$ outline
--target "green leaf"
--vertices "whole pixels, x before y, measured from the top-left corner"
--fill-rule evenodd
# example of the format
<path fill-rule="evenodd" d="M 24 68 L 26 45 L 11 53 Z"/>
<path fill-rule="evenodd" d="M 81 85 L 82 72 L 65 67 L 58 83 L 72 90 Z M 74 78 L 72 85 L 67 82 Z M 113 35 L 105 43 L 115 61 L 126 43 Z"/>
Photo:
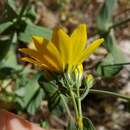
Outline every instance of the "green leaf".
<path fill-rule="evenodd" d="M 1 52 L 0 57 L 0 62 L 4 57 L 5 59 L 5 55 L 6 57 L 8 50 L 9 52 L 9 48 L 11 43 L 9 39 L 8 38 L 3 40 L 1 38 L 0 43 L 0 54 Z"/>
<path fill-rule="evenodd" d="M 93 124 L 90 119 L 86 118 L 83 118 L 83 122 L 84 128 L 83 130 L 96 130 Z"/>
<path fill-rule="evenodd" d="M 10 47 L 11 42 L 10 44 L 10 40 L 9 42 L 5 42 L 4 40 L 3 44 L 1 41 L 0 45 L 0 49 L 1 53 L 0 58 L 1 62 L 0 60 L 0 79 L 9 78 L 16 73 L 16 71 L 20 70 L 22 67 L 22 66 L 17 63 L 17 59 L 16 55 L 15 48 L 12 44 Z"/>
<path fill-rule="evenodd" d="M 25 9 L 25 13 L 26 17 L 30 18 L 33 22 L 35 19 L 37 14 L 35 10 L 37 10 L 35 8 L 37 7 L 34 5 L 30 5 L 30 6 L 26 11 Z"/>
<path fill-rule="evenodd" d="M 44 77 L 46 73 L 43 72 L 44 75 L 41 76 L 38 81 L 39 81 L 40 86 L 44 89 L 45 95 L 45 99 L 49 100 L 48 101 L 48 106 L 50 111 L 52 111 L 58 115 L 60 114 L 60 110 L 61 111 L 63 112 L 64 110 L 64 106 L 61 100 L 60 93 L 60 91 L 57 84 L 56 85 L 56 81 L 54 79 L 49 81 L 46 81 L 46 79 L 44 79 Z"/>
<path fill-rule="evenodd" d="M 43 97 L 44 99 L 45 94 L 42 88 L 40 88 L 31 101 L 28 106 L 27 111 L 29 113 L 33 115 L 37 112 L 36 111 L 40 105 L 42 101 Z"/>
<path fill-rule="evenodd" d="M 98 74 L 106 77 L 110 77 L 116 74 L 122 69 L 122 65 L 117 65 L 116 66 L 115 61 L 111 53 L 109 53 L 105 59 L 99 64 L 97 68 L 97 72 Z"/>
<path fill-rule="evenodd" d="M 57 107 L 60 103 L 60 99 L 61 99 L 58 91 L 56 91 L 51 97 L 50 96 L 48 100 L 49 106 L 49 110 L 52 111 L 55 107 L 56 109 L 56 105 Z"/>
<path fill-rule="evenodd" d="M 7 0 L 7 3 L 12 10 L 16 13 L 17 13 L 16 6 L 16 0 Z"/>
<path fill-rule="evenodd" d="M 32 41 L 32 37 L 33 35 L 37 35 L 43 37 L 47 39 L 50 39 L 51 37 L 51 32 L 52 34 L 51 30 L 44 27 L 42 27 L 32 24 L 28 24 L 27 27 L 26 27 L 24 32 L 20 33 L 19 38 L 18 39 L 23 42 L 28 43 L 30 43 Z"/>
<path fill-rule="evenodd" d="M 60 104 L 60 96 L 58 92 L 58 90 L 54 84 L 51 82 L 53 81 L 47 82 L 42 81 L 42 83 L 40 80 L 39 84 L 40 82 L 40 87 L 41 85 L 44 90 L 46 94 L 46 98 L 48 101 L 49 105 L 47 106 L 49 106 L 49 110 L 52 111 L 56 106 L 56 104 L 57 106 L 59 102 Z"/>
<path fill-rule="evenodd" d="M 77 128 L 75 122 L 74 122 L 70 120 L 68 124 L 67 130 L 76 130 Z"/>
<path fill-rule="evenodd" d="M 103 33 L 103 34 L 105 41 L 104 45 L 108 52 L 109 52 L 107 56 L 105 58 L 97 67 L 97 72 L 98 74 L 106 77 L 110 77 L 118 73 L 123 67 L 122 65 L 116 65 L 118 64 L 122 64 L 126 62 L 125 57 L 122 52 L 118 45 L 115 37 L 114 32 L 113 30 L 109 30 L 109 28 L 112 24 L 112 14 L 114 9 L 117 2 L 117 0 L 106 0 L 103 5 L 100 12 L 98 17 L 97 18 L 97 26 L 101 34 Z"/>
<path fill-rule="evenodd" d="M 7 22 L 12 20 L 16 18 L 17 16 L 18 10 L 16 10 L 16 0 L 6 0 L 5 4 L 5 8 L 3 12 L 1 13 L 3 13 L 1 17 L 3 17 L 0 19 L 0 23 Z"/>
<path fill-rule="evenodd" d="M 55 80 L 46 81 L 45 76 L 44 78 L 45 74 L 47 76 L 46 73 L 46 71 L 44 72 L 43 73 L 39 79 L 38 78 L 38 82 L 40 85 L 44 90 L 47 96 L 50 97 L 59 89 L 57 88 Z M 47 78 L 47 77 L 46 77 L 46 78 Z"/>
<path fill-rule="evenodd" d="M 17 63 L 16 54 L 12 48 L 11 47 L 8 53 L 3 61 L 4 66 L 8 67 L 12 67 L 12 68 L 16 69 L 18 64 Z"/>
<path fill-rule="evenodd" d="M 104 37 L 105 41 L 104 45 L 108 52 L 108 54 L 105 58 L 97 67 L 97 72 L 98 74 L 106 77 L 110 77 L 118 73 L 123 67 L 121 64 L 124 64 L 126 61 L 125 57 L 122 52 L 120 48 L 119 48 L 115 38 L 114 31 L 113 29 L 109 30 L 112 24 L 112 18 L 113 10 L 115 9 L 117 2 L 117 0 L 106 0 L 103 5 L 101 9 L 98 17 L 97 18 L 97 27 L 99 31 L 100 35 Z"/>
<path fill-rule="evenodd" d="M 98 29 L 103 31 L 107 31 L 110 26 L 112 25 L 112 18 L 113 10 L 114 10 L 117 3 L 117 0 L 105 0 L 103 5 L 101 9 L 97 18 L 97 25 Z"/>
<path fill-rule="evenodd" d="M 13 22 L 9 22 L 11 21 L 0 24 L 0 34 L 7 30 L 7 29 L 13 25 Z"/>
<path fill-rule="evenodd" d="M 48 121 L 41 121 L 40 124 L 41 127 L 47 129 L 49 128 L 49 124 Z"/>
<path fill-rule="evenodd" d="M 15 70 L 13 68 L 9 67 L 4 67 L 0 68 L 0 79 L 2 79 L 2 80 L 10 78 L 12 74 L 13 75 L 15 72 Z"/>
<path fill-rule="evenodd" d="M 43 82 L 45 81 L 41 82 L 40 81 L 40 86 L 43 87 L 44 90 L 49 97 L 53 95 L 57 90 L 57 89 L 53 84 L 49 82 Z"/>
<path fill-rule="evenodd" d="M 7 67 L 12 68 L 16 70 L 17 70 L 21 69 L 21 65 L 18 65 L 17 60 L 15 49 L 12 45 L 9 49 L 9 50 L 5 57 L 2 61 L 1 63 L 1 67 Z"/>
<path fill-rule="evenodd" d="M 39 76 L 40 75 L 36 75 L 31 79 L 26 80 L 26 82 L 25 83 L 21 82 L 19 85 L 19 87 L 16 91 L 15 93 L 18 97 L 15 99 L 18 104 L 24 109 L 27 107 L 30 102 L 30 100 L 31 102 L 34 96 L 38 91 L 39 89 L 39 85 L 37 81 L 37 80 Z M 19 93 L 21 93 L 22 91 L 22 95 L 19 95 Z"/>
<path fill-rule="evenodd" d="M 125 57 L 123 53 L 117 44 L 116 41 L 114 34 L 115 33 L 110 32 L 112 33 L 108 35 L 105 38 L 105 44 L 104 44 L 109 53 L 108 54 L 103 60 L 97 67 L 97 72 L 98 74 L 106 77 L 110 77 L 118 73 L 123 67 L 124 66 L 120 64 L 122 64 L 126 62 L 126 61 Z"/>

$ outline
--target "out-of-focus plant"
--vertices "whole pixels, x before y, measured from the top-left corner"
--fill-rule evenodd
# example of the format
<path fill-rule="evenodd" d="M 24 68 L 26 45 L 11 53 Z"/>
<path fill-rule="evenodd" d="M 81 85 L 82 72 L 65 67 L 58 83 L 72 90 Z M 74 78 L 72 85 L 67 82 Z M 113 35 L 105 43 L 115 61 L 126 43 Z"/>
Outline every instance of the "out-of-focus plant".
<path fill-rule="evenodd" d="M 33 23 L 36 17 L 35 7 L 33 1 L 26 0 L 22 1 L 11 0 L 7 0 L 4 4 L 4 8 L 1 14 L 0 19 L 0 53 L 1 51 L 0 60 L 0 106 L 9 109 L 15 106 L 14 103 L 16 104 L 17 103 L 20 109 L 21 110 L 25 110 L 29 112 L 30 114 L 34 114 L 36 110 L 40 104 L 44 96 L 42 92 L 43 91 L 40 87 L 39 89 L 39 85 L 37 82 L 36 78 L 38 77 L 33 74 L 39 75 L 35 71 L 30 68 L 26 67 L 24 67 L 18 63 L 17 59 L 19 56 L 17 52 L 17 48 L 20 46 L 25 46 L 26 43 L 30 43 L 32 35 L 36 35 L 43 36 L 47 38 L 51 38 L 51 30 L 43 27 L 38 26 Z M 17 2 L 21 2 L 18 5 Z M 31 76 L 29 76 L 30 74 L 31 72 Z M 34 89 L 31 88 L 33 87 Z"/>
<path fill-rule="evenodd" d="M 97 24 L 98 34 L 100 34 L 103 38 L 104 36 L 105 41 L 104 45 L 108 52 L 107 56 L 104 58 L 102 62 L 98 65 L 97 70 L 98 74 L 99 74 L 106 77 L 110 77 L 118 73 L 123 67 L 123 65 L 128 64 L 126 65 L 130 64 L 129 61 L 127 61 L 123 53 L 119 47 L 119 44 L 118 46 L 117 41 L 114 33 L 114 29 L 119 27 L 124 24 L 127 24 L 130 20 L 130 16 L 126 17 L 126 19 L 122 19 L 122 21 L 117 21 L 117 23 L 113 23 L 112 16 L 113 18 L 113 13 L 117 5 L 117 0 L 105 0 L 103 5 L 100 11 L 98 16 L 97 17 Z"/>

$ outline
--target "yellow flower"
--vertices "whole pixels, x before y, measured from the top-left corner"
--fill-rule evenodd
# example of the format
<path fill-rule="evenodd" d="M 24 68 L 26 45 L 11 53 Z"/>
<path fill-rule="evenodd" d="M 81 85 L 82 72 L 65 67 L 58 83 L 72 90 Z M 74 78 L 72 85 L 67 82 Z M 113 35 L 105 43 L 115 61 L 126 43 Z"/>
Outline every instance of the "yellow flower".
<path fill-rule="evenodd" d="M 35 45 L 36 49 L 23 48 L 19 50 L 27 55 L 30 57 L 23 57 L 22 60 L 25 61 L 35 64 L 41 67 L 50 71 L 59 72 L 64 72 L 67 68 L 67 71 L 70 71 L 74 69 L 79 65 L 83 63 L 83 61 L 89 57 L 102 42 L 103 44 L 104 38 L 98 39 L 93 42 L 86 48 L 87 36 L 86 24 L 81 24 L 76 28 L 70 36 L 65 33 L 61 28 L 57 28 L 53 30 L 52 40 L 48 40 L 42 37 L 37 36 L 33 36 L 32 38 Z"/>
<path fill-rule="evenodd" d="M 85 82 L 88 88 L 94 87 L 93 86 L 95 81 L 92 75 L 90 74 L 88 74 L 86 78 Z"/>
<path fill-rule="evenodd" d="M 81 63 L 80 65 L 78 65 L 76 69 L 74 71 L 76 79 L 76 81 L 81 81 L 83 74 L 83 67 Z"/>

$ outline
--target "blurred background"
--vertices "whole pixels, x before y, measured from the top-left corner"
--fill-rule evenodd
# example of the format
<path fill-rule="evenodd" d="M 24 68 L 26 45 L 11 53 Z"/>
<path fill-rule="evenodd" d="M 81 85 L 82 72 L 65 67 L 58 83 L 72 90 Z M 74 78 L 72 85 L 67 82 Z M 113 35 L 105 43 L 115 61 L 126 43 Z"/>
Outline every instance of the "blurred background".
<path fill-rule="evenodd" d="M 51 101 L 48 101 L 49 97 L 48 96 L 52 88 L 48 86 L 49 90 L 46 91 L 40 87 L 37 81 L 41 73 L 40 69 L 35 67 L 29 63 L 23 63 L 18 59 L 23 55 L 18 50 L 18 48 L 27 47 L 33 47 L 31 40 L 32 35 L 39 35 L 49 39 L 51 39 L 52 29 L 57 26 L 61 26 L 69 35 L 76 26 L 82 23 L 87 24 L 88 44 L 95 39 L 102 36 L 105 40 L 104 45 L 97 49 L 84 64 L 85 75 L 90 73 L 95 76 L 95 81 L 94 88 L 104 90 L 116 92 L 130 97 L 130 0 L 54 0 L 0 0 L 0 108 L 4 108 L 15 113 L 16 113 L 33 122 L 39 123 L 44 128 L 48 128 L 54 130 L 63 130 L 67 127 L 66 112 L 62 104 L 55 104 L 55 106 L 51 106 Z M 97 130 L 130 130 L 130 101 L 126 101 L 118 98 L 90 93 L 82 102 L 84 115 L 90 118 Z"/>

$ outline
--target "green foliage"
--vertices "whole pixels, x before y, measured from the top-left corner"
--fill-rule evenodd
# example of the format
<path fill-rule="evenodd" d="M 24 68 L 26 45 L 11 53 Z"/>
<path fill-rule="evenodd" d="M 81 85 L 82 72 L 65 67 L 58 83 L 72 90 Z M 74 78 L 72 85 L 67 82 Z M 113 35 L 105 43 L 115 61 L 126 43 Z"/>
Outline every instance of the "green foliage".
<path fill-rule="evenodd" d="M 51 30 L 50 30 L 46 28 L 37 26 L 38 25 L 31 24 L 27 24 L 27 25 L 24 32 L 21 32 L 19 36 L 19 40 L 23 42 L 27 43 L 31 42 L 32 36 L 35 35 L 41 36 L 47 38 L 45 39 L 50 39 L 51 37 Z"/>
<path fill-rule="evenodd" d="M 17 87 L 14 93 L 15 93 L 15 101 L 18 105 L 19 107 L 20 105 L 21 110 L 25 110 L 30 114 L 34 115 L 36 112 L 36 111 L 40 105 L 42 101 L 44 98 L 44 92 L 42 88 L 41 89 L 37 81 L 39 76 L 40 76 L 39 74 L 35 74 L 31 79 L 27 77 L 27 75 L 25 74 L 18 78 L 17 79 L 16 84 L 17 82 Z"/>
<path fill-rule="evenodd" d="M 70 120 L 68 124 L 67 130 L 76 130 L 76 127 L 75 122 Z"/>
<path fill-rule="evenodd" d="M 46 121 L 41 121 L 40 125 L 41 125 L 42 128 L 48 129 L 49 127 L 49 123 Z"/>
<path fill-rule="evenodd" d="M 83 130 L 96 130 L 93 124 L 89 118 L 83 118 Z M 67 130 L 76 130 L 77 128 L 75 122 L 71 121 L 69 121 L 68 125 Z"/>
<path fill-rule="evenodd" d="M 110 77 L 118 73 L 123 67 L 123 66 L 119 64 L 121 64 L 126 62 L 125 58 L 121 50 L 117 44 L 116 37 L 115 39 L 114 31 L 111 27 L 113 26 L 112 17 L 113 10 L 115 9 L 117 2 L 117 0 L 106 0 L 103 5 L 101 9 L 98 17 L 97 18 L 97 27 L 99 31 L 99 34 L 104 37 L 105 41 L 104 45 L 108 52 L 108 55 L 103 60 L 97 67 L 97 72 L 98 74 L 106 77 Z"/>
<path fill-rule="evenodd" d="M 83 118 L 84 130 L 96 130 L 93 124 L 90 119 L 86 118 Z"/>
<path fill-rule="evenodd" d="M 43 88 L 45 93 L 46 93 L 45 98 L 46 99 L 48 100 L 48 104 L 50 112 L 51 111 L 56 110 L 57 105 L 58 107 L 62 106 L 61 102 L 59 101 L 61 100 L 60 96 L 60 92 L 57 85 L 56 86 L 56 81 L 55 80 L 47 81 L 48 82 L 45 81 L 43 76 L 42 75 L 39 79 L 39 83 L 42 88 Z"/>
<path fill-rule="evenodd" d="M 0 43 L 0 50 L 1 54 L 0 57 L 0 61 L 5 57 L 8 51 L 10 46 L 10 42 L 9 38 L 7 38 L 3 40 L 1 38 Z"/>
<path fill-rule="evenodd" d="M 6 30 L 13 25 L 13 22 L 7 21 L 9 22 L 1 23 L 0 26 L 0 34 L 4 32 Z"/>
<path fill-rule="evenodd" d="M 121 63 L 125 63 L 126 61 L 125 57 L 122 52 L 120 48 L 118 46 L 116 42 L 116 40 L 114 36 L 114 33 L 107 35 L 105 39 L 106 39 L 105 42 L 105 46 L 107 49 L 109 53 L 108 54 L 98 66 L 97 71 L 99 74 L 107 77 L 110 77 L 116 74 L 121 70 L 123 66 L 119 64 Z"/>
<path fill-rule="evenodd" d="M 14 0 L 7 0 L 5 4 L 5 8 L 3 12 L 3 16 L 2 14 L 3 18 L 1 20 L 0 18 L 0 23 L 8 22 L 12 22 L 14 18 L 15 19 L 18 15 L 17 13 L 19 12 L 16 8 L 16 1 Z"/>
<path fill-rule="evenodd" d="M 109 53 L 105 58 L 104 60 L 103 58 L 103 60 L 99 65 L 97 68 L 98 75 L 99 74 L 107 77 L 111 77 L 113 75 L 117 74 L 122 68 L 122 66 L 121 65 L 117 66 L 115 63 L 114 59 L 111 53 Z"/>
<path fill-rule="evenodd" d="M 25 111 L 31 114 L 35 114 L 36 111 L 44 97 L 44 92 L 42 88 L 40 88 L 38 82 L 37 84 L 38 76 L 41 74 L 36 74 L 37 73 L 33 70 L 23 66 L 18 63 L 17 59 L 19 55 L 18 56 L 17 50 L 19 46 L 19 42 L 21 46 L 23 42 L 24 43 L 30 43 L 32 35 L 38 35 L 43 36 L 46 38 L 50 38 L 51 36 L 51 30 L 37 25 L 34 25 L 33 22 L 36 18 L 35 7 L 32 3 L 28 4 L 29 1 L 23 2 L 23 5 L 18 8 L 16 5 L 16 0 L 7 0 L 5 3 L 5 8 L 3 12 L 2 17 L 0 20 L 0 53 L 1 51 L 0 60 L 0 80 L 4 81 L 8 79 L 12 82 L 14 82 L 15 88 L 14 86 L 13 92 L 8 95 L 8 92 L 7 93 L 5 89 L 4 92 L 3 90 L 2 97 L 7 97 L 7 95 L 12 97 L 10 101 L 11 102 L 17 104 L 16 109 L 19 105 L 19 110 Z M 6 99 L 8 98 L 2 98 L 6 103 Z M 32 76 L 35 74 L 36 76 Z M 32 77 L 29 76 L 31 75 Z"/>
<path fill-rule="evenodd" d="M 109 28 L 112 24 L 112 14 L 114 10 L 117 3 L 117 0 L 105 0 L 105 1 L 100 11 L 98 16 L 97 17 L 97 25 L 98 29 L 99 29 L 104 32 L 108 31 Z"/>
<path fill-rule="evenodd" d="M 17 97 L 18 96 L 22 97 L 20 96 L 24 97 L 22 99 L 20 98 L 21 99 L 17 101 L 20 103 L 20 104 L 22 108 L 26 108 L 29 103 L 29 102 L 33 97 L 35 95 L 39 88 L 39 86 L 37 82 L 37 78 L 34 77 L 32 80 L 28 80 L 24 85 L 23 82 L 20 84 L 19 85 L 21 85 L 19 86 L 20 88 L 21 89 L 16 90 Z M 24 86 L 22 88 L 20 87 L 21 86 Z M 21 95 L 22 94 L 24 95 Z"/>
<path fill-rule="evenodd" d="M 30 101 L 29 106 L 28 104 L 27 112 L 33 115 L 37 112 L 36 111 L 39 107 L 41 103 L 44 98 L 45 94 L 44 96 L 44 92 L 42 88 L 41 87 Z"/>
<path fill-rule="evenodd" d="M 88 77 L 83 81 L 84 88 L 82 92 L 80 93 L 82 93 L 81 98 L 82 101 L 88 94 L 91 88 L 93 87 L 94 81 L 93 77 L 90 75 L 86 76 Z"/>

